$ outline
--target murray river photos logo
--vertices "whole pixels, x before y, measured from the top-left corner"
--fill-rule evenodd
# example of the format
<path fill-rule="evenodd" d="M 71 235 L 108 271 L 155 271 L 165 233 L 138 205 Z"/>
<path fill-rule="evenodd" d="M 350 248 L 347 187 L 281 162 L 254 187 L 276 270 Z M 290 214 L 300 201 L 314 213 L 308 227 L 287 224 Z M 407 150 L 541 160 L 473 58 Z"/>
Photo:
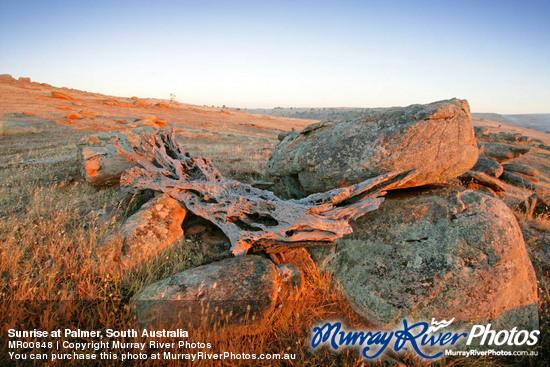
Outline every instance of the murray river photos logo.
<path fill-rule="evenodd" d="M 488 347 L 501 346 L 531 346 L 536 345 L 540 334 L 539 330 L 528 331 L 524 330 L 519 330 L 515 327 L 510 330 L 491 330 L 491 324 L 479 325 L 474 325 L 468 330 L 457 332 L 446 330 L 453 322 L 454 318 L 449 321 L 445 320 L 437 321 L 433 318 L 431 324 L 424 322 L 410 323 L 405 318 L 402 322 L 402 327 L 389 331 L 345 330 L 340 322 L 327 322 L 323 325 L 314 327 L 311 339 L 311 345 L 313 349 L 326 345 L 335 350 L 347 347 L 360 347 L 363 358 L 372 359 L 377 359 L 389 348 L 396 352 L 405 351 L 413 351 L 421 357 L 427 359 L 436 359 L 442 357 L 446 350 L 452 349 L 459 343 L 465 342 L 465 346 L 484 346 Z"/>

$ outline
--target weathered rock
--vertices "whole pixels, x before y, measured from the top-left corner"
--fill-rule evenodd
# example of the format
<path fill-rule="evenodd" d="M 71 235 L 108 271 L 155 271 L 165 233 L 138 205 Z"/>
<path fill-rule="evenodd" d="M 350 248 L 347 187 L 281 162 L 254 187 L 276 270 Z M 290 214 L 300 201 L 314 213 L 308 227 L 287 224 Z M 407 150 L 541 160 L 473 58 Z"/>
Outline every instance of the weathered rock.
<path fill-rule="evenodd" d="M 499 178 L 499 179 L 512 185 L 521 188 L 529 189 L 530 190 L 536 190 L 537 186 L 525 178 L 519 176 L 519 175 L 506 171 L 504 171 L 502 175 Z"/>
<path fill-rule="evenodd" d="M 310 125 L 298 134 L 290 133 L 277 145 L 268 163 L 269 171 L 273 175 L 286 177 L 286 181 L 295 184 L 290 190 L 305 193 L 322 191 L 359 182 L 395 170 L 418 170 L 418 176 L 403 187 L 410 187 L 445 181 L 458 176 L 473 167 L 479 156 L 468 104 L 465 100 L 452 99 L 425 105 L 413 105 L 401 108 L 391 108 L 384 111 L 370 109 L 359 118 L 352 118 L 337 122 L 324 121 Z"/>
<path fill-rule="evenodd" d="M 326 261 L 326 268 L 334 270 L 334 279 L 340 283 L 354 310 L 372 322 L 383 325 L 391 325 L 404 318 L 411 320 L 438 320 L 455 318 L 458 323 L 490 321 L 494 329 L 501 327 L 533 330 L 538 328 L 537 300 L 537 280 L 525 247 L 521 231 L 513 213 L 502 201 L 479 192 L 452 188 L 439 188 L 391 193 L 378 211 L 365 215 L 354 223 L 354 233 L 339 241 L 329 256 L 323 255 L 323 249 L 310 249 L 316 262 Z"/>
<path fill-rule="evenodd" d="M 538 183 L 539 181 L 539 179 L 537 177 L 518 172 L 511 172 L 511 173 L 533 183 Z M 510 172 L 509 170 L 508 172 Z"/>
<path fill-rule="evenodd" d="M 128 218 L 124 223 L 119 233 L 106 239 L 104 244 L 98 250 L 98 254 L 103 263 L 109 266 L 117 265 L 123 269 L 128 269 L 156 256 L 183 235 L 182 224 L 187 212 L 186 208 L 166 194 L 161 195 L 144 204 L 141 209 Z"/>
<path fill-rule="evenodd" d="M 260 256 L 248 255 L 219 261 L 182 272 L 150 285 L 132 300 L 139 322 L 142 326 L 181 325 L 185 327 L 196 328 L 201 326 L 213 328 L 221 326 L 230 326 L 234 329 L 239 328 L 248 335 L 262 332 L 266 321 L 273 312 L 277 304 L 288 300 L 295 299 L 301 290 L 301 273 L 298 269 L 287 264 L 278 267 L 269 260 Z"/>
<path fill-rule="evenodd" d="M 136 126 L 148 126 L 152 127 L 157 128 L 161 125 L 163 127 L 167 125 L 166 121 L 164 120 L 157 119 L 155 116 L 151 115 L 146 117 L 135 120 Z"/>
<path fill-rule="evenodd" d="M 0 74 L 0 82 L 12 82 L 16 81 L 15 77 L 14 79 L 10 74 Z"/>
<path fill-rule="evenodd" d="M 186 236 L 191 236 L 196 235 L 200 233 L 205 232 L 207 229 L 207 227 L 203 225 L 199 224 L 195 224 L 197 225 L 190 226 L 188 230 L 185 231 Z"/>
<path fill-rule="evenodd" d="M 490 131 L 489 130 L 487 127 L 474 127 L 475 135 L 475 136 L 479 138 L 488 135 Z"/>
<path fill-rule="evenodd" d="M 515 142 L 519 141 L 520 137 L 522 137 L 522 134 L 520 133 L 513 133 L 501 132 L 498 134 L 500 139 L 510 142 Z"/>
<path fill-rule="evenodd" d="M 481 172 L 493 177 L 498 178 L 502 173 L 504 169 L 502 165 L 498 162 L 494 160 L 488 159 L 483 155 L 480 155 L 476 164 L 472 169 L 474 171 Z"/>
<path fill-rule="evenodd" d="M 503 165 L 504 170 L 511 172 L 520 173 L 530 176 L 537 176 L 541 173 L 540 172 L 539 170 L 533 167 L 524 164 L 518 163 L 507 163 Z"/>
<path fill-rule="evenodd" d="M 507 161 L 511 159 L 517 158 L 529 152 L 530 148 L 522 147 L 518 147 L 504 144 L 488 143 L 483 145 L 485 146 L 484 152 L 485 156 L 498 162 L 502 162 Z"/>
<path fill-rule="evenodd" d="M 74 100 L 77 98 L 75 98 L 71 95 L 67 93 L 59 91 L 51 91 L 51 94 L 53 98 L 63 99 L 70 100 Z"/>
<path fill-rule="evenodd" d="M 22 122 L 6 121 L 0 121 L 0 136 L 11 135 L 17 135 L 34 134 L 42 132 L 42 130 L 33 125 L 26 123 Z"/>
<path fill-rule="evenodd" d="M 147 107 L 149 105 L 146 101 L 140 100 L 134 100 L 133 104 L 136 106 Z"/>
<path fill-rule="evenodd" d="M 550 215 L 550 202 L 549 198 L 543 196 L 535 193 L 519 204 L 518 208 L 523 211 L 529 216 L 534 217 L 544 215 Z"/>
<path fill-rule="evenodd" d="M 83 117 L 83 116 L 77 113 L 69 113 L 71 114 L 67 115 L 67 119 L 82 119 Z"/>
<path fill-rule="evenodd" d="M 299 137 L 299 133 L 298 133 L 293 130 L 291 131 L 284 131 L 279 133 L 278 135 L 278 139 L 279 141 L 283 141 L 287 136 L 292 135 L 296 135 L 294 136 Z"/>
<path fill-rule="evenodd" d="M 154 128 L 148 127 L 144 127 L 127 132 L 116 131 L 108 133 L 106 132 L 101 132 L 85 136 L 77 142 L 78 156 L 82 169 L 82 173 L 88 182 L 94 185 L 101 185 L 118 184 L 121 175 L 125 170 L 135 165 L 118 154 L 117 149 L 114 144 L 118 141 L 126 149 L 132 149 L 140 144 L 140 134 L 146 132 L 154 130 Z"/>
<path fill-rule="evenodd" d="M 97 113 L 92 111 L 86 110 L 82 110 L 81 109 L 80 114 L 94 117 L 100 115 Z"/>
<path fill-rule="evenodd" d="M 489 188 L 493 191 L 497 193 L 506 191 L 506 189 L 503 183 L 499 180 L 482 172 L 473 171 L 469 171 L 459 177 L 459 180 L 464 183 L 468 183 L 472 182 Z"/>

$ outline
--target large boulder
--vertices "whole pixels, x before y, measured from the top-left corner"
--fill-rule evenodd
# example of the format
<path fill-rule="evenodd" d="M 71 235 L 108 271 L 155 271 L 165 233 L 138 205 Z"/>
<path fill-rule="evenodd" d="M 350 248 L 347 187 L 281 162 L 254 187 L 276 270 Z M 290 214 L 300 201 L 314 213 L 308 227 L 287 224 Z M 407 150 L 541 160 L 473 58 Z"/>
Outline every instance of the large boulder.
<path fill-rule="evenodd" d="M 310 248 L 316 261 L 334 272 L 334 280 L 340 283 L 354 310 L 375 324 L 389 326 L 404 318 L 428 321 L 433 317 L 438 320 L 455 318 L 457 323 L 480 322 L 491 322 L 495 328 L 504 327 L 535 330 L 538 324 L 537 301 L 537 280 L 525 246 L 520 228 L 512 211 L 500 200 L 480 192 L 456 188 L 440 187 L 436 188 L 392 193 L 379 209 L 360 218 L 353 225 L 354 233 L 338 241 L 334 250 Z"/>
<path fill-rule="evenodd" d="M 177 240 L 183 236 L 182 224 L 187 214 L 187 209 L 177 201 L 166 194 L 162 194 L 145 204 L 135 213 L 126 220 L 118 233 L 107 238 L 97 251 L 102 262 L 109 267 L 115 266 L 124 269 L 129 269 L 145 261 L 153 258 Z"/>
<path fill-rule="evenodd" d="M 254 334 L 262 331 L 267 320 L 272 314 L 277 304 L 296 299 L 302 288 L 302 274 L 298 268 L 289 264 L 276 265 L 268 259 L 254 255 L 248 255 L 223 260 L 184 271 L 148 286 L 132 300 L 140 325 L 146 327 L 154 327 L 179 325 L 192 328 L 204 327 L 211 328 L 230 325 L 232 329 L 239 328 L 248 334 Z"/>
<path fill-rule="evenodd" d="M 143 127 L 132 131 L 99 132 L 82 137 L 77 143 L 78 157 L 81 167 L 82 174 L 88 182 L 94 185 L 103 185 L 118 184 L 121 174 L 126 170 L 134 165 L 125 158 L 119 155 L 116 148 L 115 143 L 119 143 L 126 150 L 131 150 L 140 144 L 140 134 L 156 130 L 152 127 Z"/>
<path fill-rule="evenodd" d="M 474 166 L 479 155 L 468 103 L 464 100 L 452 99 L 424 105 L 412 105 L 407 107 L 378 110 L 369 110 L 359 117 L 350 118 L 337 122 L 320 122 L 307 127 L 299 133 L 288 133 L 276 147 L 268 163 L 269 172 L 274 175 L 283 177 L 292 191 L 306 194 L 328 190 L 339 186 L 356 183 L 395 170 L 416 170 L 420 173 L 403 187 L 410 187 L 445 181 L 457 177 Z"/>

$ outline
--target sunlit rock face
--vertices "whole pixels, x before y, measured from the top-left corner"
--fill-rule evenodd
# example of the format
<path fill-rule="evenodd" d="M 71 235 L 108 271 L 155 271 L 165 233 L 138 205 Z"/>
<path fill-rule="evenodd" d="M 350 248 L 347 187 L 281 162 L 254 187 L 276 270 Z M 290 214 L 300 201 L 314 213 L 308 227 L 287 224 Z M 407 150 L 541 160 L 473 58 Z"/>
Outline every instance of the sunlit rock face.
<path fill-rule="evenodd" d="M 473 171 L 480 172 L 484 173 L 492 177 L 497 178 L 503 173 L 504 169 L 502 165 L 496 161 L 487 158 L 483 155 L 480 155 L 478 160 L 476 164 L 472 169 Z"/>
<path fill-rule="evenodd" d="M 412 105 L 407 107 L 370 110 L 359 116 L 355 116 L 338 122 L 325 121 L 308 126 L 299 133 L 290 133 L 281 135 L 282 140 L 276 147 L 268 163 L 269 172 L 274 175 L 283 177 L 292 192 L 298 195 L 324 191 L 340 186 L 359 182 L 386 173 L 397 170 L 417 170 L 420 175 L 402 187 L 411 187 L 445 181 L 463 174 L 475 165 L 479 155 L 468 102 L 464 100 L 452 99 L 424 105 Z"/>
<path fill-rule="evenodd" d="M 392 193 L 377 211 L 369 213 L 353 223 L 354 233 L 338 241 L 334 248 L 309 248 L 317 262 L 334 271 L 334 278 L 340 285 L 355 310 L 373 323 L 388 326 L 402 319 L 430 321 L 432 317 L 439 320 L 455 318 L 457 322 L 491 321 L 494 327 L 536 329 L 538 325 L 537 300 L 537 280 L 517 221 L 511 210 L 500 200 L 480 192 L 448 187 L 439 187 L 428 189 L 412 189 Z"/>
<path fill-rule="evenodd" d="M 185 207 L 167 194 L 161 194 L 145 204 L 135 213 L 126 220 L 117 234 L 109 236 L 97 251 L 102 262 L 107 266 L 127 270 L 144 262 L 152 260 L 161 252 L 166 249 L 183 235 L 182 224 L 188 212 Z"/>
<path fill-rule="evenodd" d="M 180 325 L 187 328 L 207 327 L 212 328 L 231 326 L 233 331 L 237 329 L 246 334 L 254 334 L 264 331 L 267 321 L 272 315 L 277 305 L 289 301 L 296 300 L 299 296 L 303 286 L 301 271 L 295 266 L 288 264 L 275 265 L 272 261 L 260 256 L 248 255 L 223 260 L 184 271 L 150 285 L 135 297 L 132 302 L 139 321 L 142 326 L 152 327 L 166 325 Z"/>

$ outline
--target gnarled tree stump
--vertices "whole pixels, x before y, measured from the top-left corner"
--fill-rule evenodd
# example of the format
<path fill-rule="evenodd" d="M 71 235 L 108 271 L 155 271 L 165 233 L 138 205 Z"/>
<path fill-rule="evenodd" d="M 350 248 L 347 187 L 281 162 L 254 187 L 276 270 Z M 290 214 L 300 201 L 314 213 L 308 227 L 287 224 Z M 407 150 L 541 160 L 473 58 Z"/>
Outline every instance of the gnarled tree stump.
<path fill-rule="evenodd" d="M 259 189 L 235 180 L 225 178 L 213 165 L 210 159 L 193 156 L 176 143 L 174 129 L 170 132 L 155 132 L 149 135 L 143 135 L 140 147 L 134 151 L 127 151 L 118 145 L 118 152 L 130 161 L 139 164 L 123 173 L 120 184 L 136 189 L 151 189 L 164 192 L 184 204 L 189 211 L 210 221 L 220 228 L 231 241 L 231 252 L 237 256 L 252 252 L 264 251 L 268 253 L 278 253 L 290 248 L 333 243 L 337 239 L 352 232 L 349 222 L 379 207 L 387 190 L 400 186 L 415 175 L 411 172 L 394 172 L 370 179 L 355 185 L 335 189 L 322 193 L 314 194 L 299 200 L 282 200 L 269 191 Z"/>

